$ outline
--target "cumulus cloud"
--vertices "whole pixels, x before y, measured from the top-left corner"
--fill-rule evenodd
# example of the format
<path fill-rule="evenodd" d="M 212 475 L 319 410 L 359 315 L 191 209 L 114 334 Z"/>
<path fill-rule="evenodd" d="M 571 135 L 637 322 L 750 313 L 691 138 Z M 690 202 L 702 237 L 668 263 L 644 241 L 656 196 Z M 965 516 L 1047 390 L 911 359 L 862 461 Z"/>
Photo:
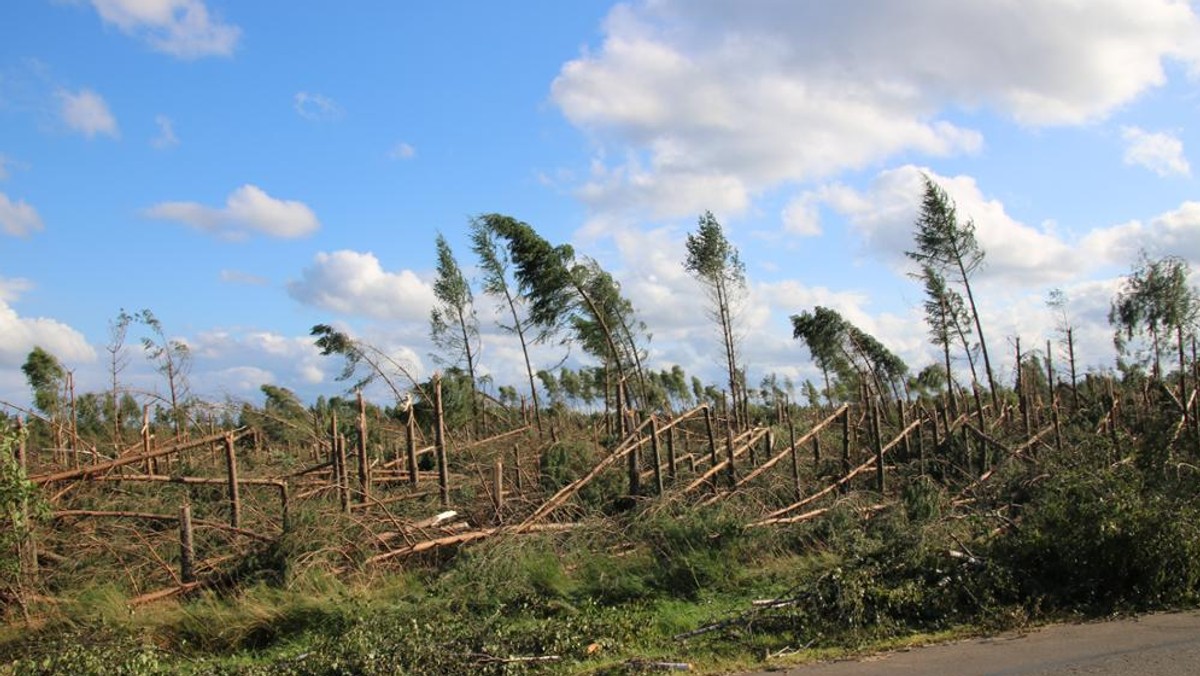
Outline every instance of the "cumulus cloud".
<path fill-rule="evenodd" d="M 299 279 L 288 283 L 288 293 L 294 299 L 304 304 L 351 316 L 426 322 L 435 301 L 431 285 L 421 279 L 413 271 L 405 270 L 396 273 L 385 271 L 373 253 L 341 250 L 331 253 L 319 252 L 311 265 L 302 271 Z"/>
<path fill-rule="evenodd" d="M 233 191 L 228 197 L 224 207 L 217 208 L 205 206 L 195 202 L 163 202 L 144 210 L 143 214 L 150 218 L 180 222 L 202 231 L 233 240 L 243 239 L 254 232 L 277 238 L 298 238 L 312 234 L 321 226 L 314 212 L 304 202 L 276 199 L 257 186 L 247 184 Z"/>
<path fill-rule="evenodd" d="M 1200 69 L 1200 22 L 1188 3 L 1171 0 L 1100 0 L 1083 4 L 1070 0 L 1043 0 L 1033 3 L 855 0 L 836 3 L 757 3 L 733 5 L 715 0 L 643 0 L 616 6 L 605 21 L 603 45 L 564 65 L 552 86 L 551 98 L 571 122 L 592 134 L 607 161 L 581 189 L 582 198 L 595 209 L 647 208 L 658 216 L 688 215 L 716 202 L 724 210 L 747 204 L 749 197 L 782 183 L 827 178 L 845 170 L 866 167 L 898 154 L 953 155 L 979 150 L 983 136 L 946 118 L 954 110 L 988 108 L 1025 125 L 1077 124 L 1102 118 L 1148 89 L 1165 82 L 1164 62 L 1177 59 Z"/>
<path fill-rule="evenodd" d="M 104 22 L 114 26 L 126 34 L 140 38 L 153 49 L 183 59 L 194 59 L 209 56 L 231 56 L 241 36 L 241 28 L 225 23 L 210 13 L 203 0 L 92 0 L 92 4 Z"/>
<path fill-rule="evenodd" d="M 1200 269 L 1200 202 L 1186 201 L 1178 208 L 1153 218 L 1146 222 L 1136 220 L 1106 228 L 1095 230 L 1083 239 L 1081 247 L 1092 259 L 1122 265 L 1130 264 L 1143 249 L 1155 257 L 1170 254 L 1183 257 L 1196 267 Z"/>
<path fill-rule="evenodd" d="M 32 284 L 23 279 L 10 279 L 0 278 L 0 368 L 19 368 L 31 350 L 36 346 L 40 346 L 68 364 L 95 361 L 96 352 L 80 332 L 68 325 L 51 318 L 21 316 L 11 304 L 17 301 L 22 293 L 32 288 Z"/>
<path fill-rule="evenodd" d="M 928 176 L 943 188 L 955 203 L 960 222 L 973 221 L 980 246 L 986 253 L 985 266 L 979 273 L 981 278 L 1025 286 L 1065 280 L 1081 271 L 1089 263 L 1086 256 L 1046 230 L 1024 224 L 1012 218 L 999 200 L 987 197 L 972 176 L 945 177 L 911 164 L 880 172 L 865 189 L 859 190 L 839 184 L 832 184 L 806 193 L 797 199 L 817 201 L 845 217 L 869 253 L 891 263 L 899 271 L 908 271 L 911 267 L 903 252 L 913 248 L 913 234 L 923 192 L 923 176 Z"/>
<path fill-rule="evenodd" d="M 1124 162 L 1129 165 L 1141 166 L 1163 177 L 1174 175 L 1190 176 L 1190 165 L 1184 153 L 1182 141 L 1174 135 L 1163 132 L 1153 133 L 1134 126 L 1122 127 L 1122 138 L 1125 143 Z"/>
<path fill-rule="evenodd" d="M 270 331 L 254 330 L 235 330 L 216 328 L 200 332 L 188 341 L 194 358 L 192 381 L 193 389 L 208 396 L 230 395 L 246 398 L 255 398 L 262 384 L 275 384 L 290 388 L 303 396 L 312 397 L 318 392 L 313 388 L 326 382 L 325 368 L 330 364 L 329 358 L 322 356 L 309 336 L 289 336 Z"/>
<path fill-rule="evenodd" d="M 815 194 L 807 193 L 788 202 L 781 214 L 784 231 L 796 235 L 806 237 L 817 236 L 822 234 L 819 209 L 819 200 Z"/>
<path fill-rule="evenodd" d="M 5 234 L 20 237 L 27 236 L 44 228 L 43 223 L 35 208 L 22 200 L 14 202 L 4 193 L 0 193 L 0 226 Z"/>
<path fill-rule="evenodd" d="M 163 150 L 179 145 L 179 140 L 174 130 L 172 120 L 168 117 L 164 115 L 157 115 L 155 118 L 155 123 L 158 128 L 158 134 L 150 141 L 153 148 Z"/>
<path fill-rule="evenodd" d="M 60 105 L 60 116 L 68 128 L 91 138 L 99 134 L 115 137 L 119 136 L 118 125 L 105 100 L 97 93 L 89 89 L 82 89 L 74 93 L 64 89 L 56 92 Z"/>
<path fill-rule="evenodd" d="M 312 121 L 325 121 L 339 119 L 342 114 L 342 110 L 335 101 L 323 95 L 302 91 L 295 94 L 293 100 L 293 107 L 299 116 Z"/>

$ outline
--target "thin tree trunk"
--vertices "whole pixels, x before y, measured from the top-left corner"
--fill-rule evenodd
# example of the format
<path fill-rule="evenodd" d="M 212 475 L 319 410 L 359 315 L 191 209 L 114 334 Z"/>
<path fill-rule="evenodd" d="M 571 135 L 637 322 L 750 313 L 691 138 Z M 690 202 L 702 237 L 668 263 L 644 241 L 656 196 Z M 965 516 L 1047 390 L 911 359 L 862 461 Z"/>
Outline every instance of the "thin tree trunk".
<path fill-rule="evenodd" d="M 970 282 L 960 254 L 956 253 L 956 259 L 959 269 L 978 337 L 992 401 L 994 408 L 999 409 L 999 402 L 997 390 L 979 314 L 977 308 Z"/>
<path fill-rule="evenodd" d="M 195 581 L 195 565 L 193 529 L 190 504 L 184 503 L 180 509 L 180 583 L 187 584 Z"/>
<path fill-rule="evenodd" d="M 444 508 L 450 504 L 449 494 L 449 483 L 442 395 L 441 380 L 440 374 L 435 374 L 434 379 L 435 446 L 437 458 L 440 502 Z"/>
<path fill-rule="evenodd" d="M 234 446 L 234 439 L 232 434 L 225 434 L 224 443 L 228 482 L 228 493 L 230 505 L 230 526 L 234 528 L 240 528 L 240 521 L 241 505 L 239 491 L 237 463 Z"/>

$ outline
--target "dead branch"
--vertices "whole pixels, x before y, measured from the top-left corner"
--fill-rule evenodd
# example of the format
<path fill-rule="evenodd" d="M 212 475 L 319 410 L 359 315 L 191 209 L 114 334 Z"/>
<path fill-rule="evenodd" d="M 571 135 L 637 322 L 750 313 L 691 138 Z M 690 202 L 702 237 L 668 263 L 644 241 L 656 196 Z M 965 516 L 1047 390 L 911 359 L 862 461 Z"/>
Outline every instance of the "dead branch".
<path fill-rule="evenodd" d="M 765 519 L 777 518 L 813 502 L 837 489 L 857 475 L 874 466 L 876 457 L 871 458 L 847 474 L 841 479 L 822 490 L 812 495 L 767 515 Z M 878 453 L 877 457 L 882 458 L 885 454 L 898 445 L 908 433 L 921 424 L 919 420 L 913 422 L 891 441 Z"/>
<path fill-rule="evenodd" d="M 59 510 L 52 513 L 54 519 L 77 517 L 112 518 L 131 518 L 149 520 L 178 522 L 180 516 L 169 514 L 160 514 L 124 511 L 76 510 Z M 274 542 L 275 538 L 244 529 L 233 527 L 223 523 L 193 519 L 193 525 L 215 529 L 240 535 L 265 542 Z"/>
<path fill-rule="evenodd" d="M 224 440 L 227 434 L 232 434 L 235 441 L 251 432 L 250 428 L 240 428 L 230 433 L 222 432 L 192 441 L 179 443 L 152 452 L 120 458 L 109 462 L 73 470 L 32 477 L 28 479 L 35 484 L 42 485 L 53 482 L 78 479 L 105 472 L 123 466 L 184 451 L 218 442 Z"/>

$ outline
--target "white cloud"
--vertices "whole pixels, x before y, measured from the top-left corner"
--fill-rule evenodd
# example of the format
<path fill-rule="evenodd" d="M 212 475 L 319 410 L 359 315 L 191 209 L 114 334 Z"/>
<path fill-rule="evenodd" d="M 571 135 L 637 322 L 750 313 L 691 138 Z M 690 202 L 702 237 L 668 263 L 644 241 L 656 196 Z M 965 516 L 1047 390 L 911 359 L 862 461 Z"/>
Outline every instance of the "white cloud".
<path fill-rule="evenodd" d="M 339 119 L 342 114 L 342 110 L 335 101 L 323 95 L 302 91 L 294 94 L 293 106 L 298 115 L 312 121 L 325 121 Z"/>
<path fill-rule="evenodd" d="M 333 364 L 331 358 L 322 356 L 309 336 L 287 336 L 270 331 L 252 330 L 233 330 L 217 328 L 200 332 L 188 341 L 195 360 L 193 367 L 193 389 L 208 396 L 227 394 L 245 398 L 255 398 L 262 384 L 278 384 L 298 392 L 303 397 L 312 397 L 318 393 L 312 387 L 326 382 L 325 367 Z"/>
<path fill-rule="evenodd" d="M 13 202 L 4 193 L 0 193 L 0 226 L 5 234 L 13 236 L 23 237 L 43 229 L 43 223 L 35 208 L 22 200 Z"/>
<path fill-rule="evenodd" d="M 119 136 L 118 125 L 107 104 L 100 95 L 89 89 L 82 89 L 75 93 L 62 89 L 56 93 L 61 105 L 60 115 L 64 123 L 72 130 L 91 138 L 99 134 L 115 137 Z"/>
<path fill-rule="evenodd" d="M 413 146 L 406 142 L 400 142 L 395 145 L 389 153 L 389 158 L 396 160 L 406 160 L 416 157 L 416 150 Z"/>
<path fill-rule="evenodd" d="M 68 325 L 51 318 L 39 317 L 21 317 L 10 304 L 18 299 L 19 295 L 33 287 L 27 280 L 0 278 L 0 368 L 19 368 L 31 350 L 36 346 L 41 346 L 69 366 L 83 362 L 93 362 L 96 358 L 95 351 L 81 333 Z"/>
<path fill-rule="evenodd" d="M 883 171 L 862 191 L 836 184 L 807 193 L 798 199 L 816 199 L 847 218 L 849 225 L 860 236 L 867 251 L 893 265 L 899 271 L 907 271 L 912 267 L 903 253 L 913 248 L 913 233 L 924 189 L 922 176 L 927 175 L 944 189 L 955 203 L 959 222 L 974 221 L 978 241 L 987 256 L 979 278 L 1024 286 L 1065 280 L 1081 271 L 1089 262 L 1086 256 L 1049 232 L 1018 222 L 1009 215 L 999 200 L 985 196 L 973 178 L 965 175 L 945 177 L 911 164 L 899 168 Z"/>
<path fill-rule="evenodd" d="M 219 18 L 211 15 L 203 0 L 92 0 L 92 4 L 104 22 L 115 26 L 126 34 L 141 38 L 156 50 L 182 59 L 193 59 L 208 56 L 231 56 L 236 47 L 242 31 L 238 26 L 224 23 Z"/>
<path fill-rule="evenodd" d="M 808 237 L 821 235 L 822 231 L 818 204 L 819 200 L 812 194 L 806 194 L 791 200 L 784 208 L 781 214 L 784 230 L 789 233 L 800 236 Z"/>
<path fill-rule="evenodd" d="M 255 232 L 278 238 L 297 238 L 307 236 L 319 229 L 320 224 L 314 212 L 304 202 L 275 199 L 256 186 L 247 184 L 240 187 L 228 196 L 225 207 L 219 208 L 208 207 L 194 202 L 166 202 L 155 205 L 143 211 L 144 215 L 151 218 L 178 221 L 200 230 L 230 239 L 241 239 Z"/>
<path fill-rule="evenodd" d="M 649 209 L 655 216 L 693 214 L 716 203 L 723 212 L 778 184 L 826 178 L 845 170 L 867 167 L 898 154 L 950 155 L 976 151 L 984 141 L 978 132 L 958 126 L 943 116 L 957 110 L 987 108 L 1027 125 L 1079 124 L 1099 119 L 1165 80 L 1164 61 L 1177 58 L 1200 70 L 1200 23 L 1188 3 L 1174 0 L 1044 0 L 1034 3 L 861 0 L 834 3 L 784 2 L 737 4 L 714 0 L 644 0 L 616 5 L 606 20 L 604 44 L 563 66 L 552 87 L 552 99 L 571 122 L 590 133 L 609 162 L 581 189 L 582 198 L 596 210 Z"/>
<path fill-rule="evenodd" d="M 1195 267 L 1200 269 L 1200 201 L 1187 201 L 1175 210 L 1157 216 L 1147 223 L 1137 220 L 1093 231 L 1082 240 L 1081 248 L 1092 259 L 1127 266 L 1135 260 L 1139 251 L 1144 249 L 1153 256 L 1171 254 L 1183 257 Z"/>
<path fill-rule="evenodd" d="M 164 115 L 156 115 L 155 122 L 158 129 L 158 133 L 151 141 L 152 147 L 160 150 L 164 150 L 178 145 L 179 141 L 175 133 L 172 120 L 168 117 Z"/>
<path fill-rule="evenodd" d="M 1126 144 L 1124 162 L 1129 165 L 1141 166 L 1163 177 L 1173 175 L 1190 176 L 1190 165 L 1184 153 L 1183 144 L 1178 137 L 1164 132 L 1154 133 L 1132 126 L 1122 127 L 1122 138 Z"/>
<path fill-rule="evenodd" d="M 311 265 L 303 270 L 299 279 L 288 283 L 288 294 L 301 303 L 351 316 L 426 322 L 435 303 L 432 287 L 411 271 L 405 270 L 395 273 L 385 271 L 373 253 L 341 250 L 331 253 L 319 252 Z"/>

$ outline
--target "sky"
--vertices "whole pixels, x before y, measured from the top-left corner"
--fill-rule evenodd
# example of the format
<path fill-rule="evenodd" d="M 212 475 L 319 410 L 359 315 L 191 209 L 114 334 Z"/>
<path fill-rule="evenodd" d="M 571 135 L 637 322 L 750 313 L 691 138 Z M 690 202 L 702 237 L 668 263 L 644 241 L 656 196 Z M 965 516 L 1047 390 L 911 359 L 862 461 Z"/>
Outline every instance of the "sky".
<path fill-rule="evenodd" d="M 423 378 L 438 368 L 428 336 L 437 233 L 444 234 L 467 274 L 475 274 L 467 234 L 471 217 L 497 211 L 527 222 L 552 243 L 569 243 L 613 273 L 651 332 L 650 367 L 680 366 L 710 382 L 720 382 L 719 334 L 706 316 L 703 292 L 683 268 L 684 241 L 706 209 L 715 215 L 746 264 L 748 286 L 738 323 L 750 382 L 772 373 L 800 382 L 817 375 L 807 352 L 791 335 L 789 316 L 822 305 L 836 309 L 918 369 L 938 359 L 922 319 L 922 292 L 907 258 L 925 175 L 940 183 L 975 226 L 987 260 L 975 279 L 983 326 L 1002 378 L 1011 378 L 1012 342 L 1043 346 L 1060 321 L 1044 304 L 1049 289 L 1065 292 L 1081 369 L 1114 365 L 1108 303 L 1140 253 L 1180 256 L 1200 270 L 1200 183 L 1190 162 L 1200 142 L 1200 4 L 1183 0 L 1029 0 L 1025 2 L 702 0 L 321 3 L 214 0 L 6 0 L 0 8 L 0 398 L 22 407 L 31 399 L 20 367 L 34 345 L 48 349 L 74 374 L 78 391 L 107 388 L 112 324 L 120 311 L 152 310 L 168 335 L 191 348 L 191 392 L 206 399 L 261 401 L 262 383 L 288 387 L 307 399 L 344 393 L 338 361 L 318 354 L 308 333 L 313 324 L 329 323 L 387 351 Z M 520 346 L 496 328 L 494 301 L 477 292 L 482 338 L 481 366 L 496 386 L 521 382 Z M 146 331 L 136 325 L 129 333 L 123 383 L 139 392 L 165 390 L 137 343 Z M 554 366 L 569 348 L 553 344 L 538 347 L 536 367 Z M 573 347 L 568 364 L 588 361 Z"/>

